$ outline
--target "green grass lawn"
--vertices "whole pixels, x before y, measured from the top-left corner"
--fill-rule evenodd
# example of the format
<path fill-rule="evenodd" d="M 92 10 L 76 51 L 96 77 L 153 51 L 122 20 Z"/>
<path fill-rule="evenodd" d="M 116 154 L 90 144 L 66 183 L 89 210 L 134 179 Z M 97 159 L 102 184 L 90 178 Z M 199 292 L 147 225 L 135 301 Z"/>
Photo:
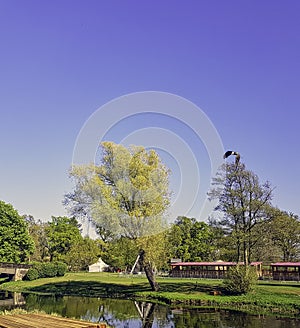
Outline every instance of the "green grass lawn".
<path fill-rule="evenodd" d="M 6 282 L 1 285 L 1 289 L 5 290 L 21 292 L 49 293 L 59 295 L 68 295 L 98 297 L 104 297 L 139 298 L 173 305 L 177 304 L 197 306 L 204 306 L 243 310 L 248 312 L 266 314 L 272 313 L 277 315 L 300 316 L 300 283 L 276 282 L 270 282 L 260 281 L 255 287 L 254 291 L 246 295 L 239 296 L 211 295 L 211 292 L 217 290 L 222 291 L 222 280 L 196 279 L 179 279 L 166 277 L 157 279 L 160 285 L 160 292 L 152 292 L 145 277 L 137 275 L 131 276 L 108 273 L 68 273 L 63 277 L 38 279 L 33 281 L 28 281 Z"/>

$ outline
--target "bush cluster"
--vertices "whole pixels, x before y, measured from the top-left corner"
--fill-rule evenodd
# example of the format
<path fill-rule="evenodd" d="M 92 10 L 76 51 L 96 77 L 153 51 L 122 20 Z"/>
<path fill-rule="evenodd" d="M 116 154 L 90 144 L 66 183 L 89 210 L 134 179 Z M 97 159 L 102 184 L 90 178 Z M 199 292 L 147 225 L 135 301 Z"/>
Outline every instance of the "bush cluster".
<path fill-rule="evenodd" d="M 31 281 L 39 278 L 43 278 L 60 276 L 64 276 L 67 270 L 67 266 L 66 264 L 62 262 L 58 262 L 52 263 L 53 262 L 45 263 L 35 262 L 37 263 L 33 263 L 32 267 L 29 269 L 26 275 L 26 279 Z"/>
<path fill-rule="evenodd" d="M 254 286 L 257 281 L 257 274 L 254 268 L 250 267 L 242 266 L 237 265 L 237 266 L 231 268 L 227 274 L 227 276 L 225 280 L 224 281 L 224 288 L 226 293 L 232 295 L 239 295 L 246 294 L 252 290 Z"/>

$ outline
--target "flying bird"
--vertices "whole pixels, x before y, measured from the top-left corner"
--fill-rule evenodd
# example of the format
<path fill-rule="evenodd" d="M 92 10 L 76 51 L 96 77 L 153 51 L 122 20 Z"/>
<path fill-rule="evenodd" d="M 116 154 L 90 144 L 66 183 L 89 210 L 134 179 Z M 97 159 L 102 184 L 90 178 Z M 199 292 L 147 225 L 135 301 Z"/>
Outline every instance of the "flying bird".
<path fill-rule="evenodd" d="M 238 152 L 229 150 L 230 151 L 226 151 L 223 157 L 225 159 L 231 155 L 235 155 L 236 156 L 235 161 L 236 165 L 238 165 L 240 160 L 240 154 Z"/>

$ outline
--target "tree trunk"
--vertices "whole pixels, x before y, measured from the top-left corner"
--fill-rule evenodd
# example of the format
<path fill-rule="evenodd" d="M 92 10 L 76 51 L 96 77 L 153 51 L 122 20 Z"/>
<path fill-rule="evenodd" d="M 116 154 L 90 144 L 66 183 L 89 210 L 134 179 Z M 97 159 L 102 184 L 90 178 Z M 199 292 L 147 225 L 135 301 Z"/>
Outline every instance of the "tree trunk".
<path fill-rule="evenodd" d="M 244 263 L 245 267 L 248 267 L 249 265 L 248 252 L 247 245 L 248 244 L 244 243 Z"/>
<path fill-rule="evenodd" d="M 241 250 L 240 241 L 241 240 L 237 239 L 237 260 L 236 258 L 237 265 L 240 261 L 240 257 L 241 255 L 240 254 Z"/>
<path fill-rule="evenodd" d="M 155 279 L 155 274 L 151 265 L 150 262 L 145 259 L 145 252 L 146 251 L 142 250 L 140 252 L 140 260 L 144 269 L 145 273 L 152 290 L 154 291 L 158 291 L 159 290 L 159 286 Z"/>

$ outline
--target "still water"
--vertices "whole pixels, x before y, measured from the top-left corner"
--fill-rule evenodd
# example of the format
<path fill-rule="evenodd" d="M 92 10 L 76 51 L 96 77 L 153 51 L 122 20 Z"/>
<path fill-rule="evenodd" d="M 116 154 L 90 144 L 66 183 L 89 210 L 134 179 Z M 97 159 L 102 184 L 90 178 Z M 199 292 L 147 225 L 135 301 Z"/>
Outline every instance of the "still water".
<path fill-rule="evenodd" d="M 54 313 L 67 317 L 78 318 L 96 323 L 101 322 L 105 322 L 108 326 L 118 328 L 208 328 L 266 328 L 270 327 L 275 328 L 287 328 L 300 327 L 300 320 L 294 319 L 285 319 L 273 317 L 249 315 L 241 312 L 199 308 L 195 309 L 190 309 L 180 308 L 172 309 L 166 306 L 157 305 L 150 303 L 127 300 L 63 296 L 65 297 L 51 296 L 43 296 L 34 294 L 4 293 L 0 298 L 0 309 L 10 309 L 16 307 L 21 307 L 28 310 L 41 310 L 49 314 Z"/>

